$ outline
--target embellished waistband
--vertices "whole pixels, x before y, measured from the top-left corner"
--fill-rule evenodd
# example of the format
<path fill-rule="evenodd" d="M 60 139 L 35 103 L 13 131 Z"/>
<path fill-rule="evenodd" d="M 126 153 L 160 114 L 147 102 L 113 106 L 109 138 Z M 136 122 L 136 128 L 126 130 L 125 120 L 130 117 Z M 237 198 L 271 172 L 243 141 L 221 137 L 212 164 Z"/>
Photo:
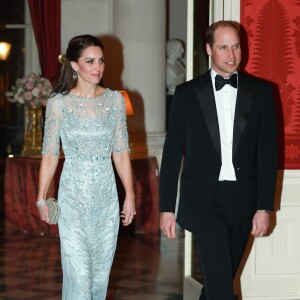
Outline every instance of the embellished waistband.
<path fill-rule="evenodd" d="M 112 158 L 109 156 L 73 156 L 71 157 L 65 157 L 65 160 L 84 161 L 102 161 L 109 160 Z"/>

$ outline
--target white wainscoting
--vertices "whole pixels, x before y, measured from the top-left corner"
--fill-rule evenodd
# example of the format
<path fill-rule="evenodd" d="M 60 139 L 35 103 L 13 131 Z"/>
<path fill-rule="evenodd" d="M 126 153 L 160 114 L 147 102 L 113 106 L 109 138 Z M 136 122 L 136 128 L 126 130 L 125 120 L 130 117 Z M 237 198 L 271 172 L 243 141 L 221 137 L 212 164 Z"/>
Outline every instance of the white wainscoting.
<path fill-rule="evenodd" d="M 278 172 L 278 177 L 275 201 L 275 210 L 271 215 L 271 226 L 269 234 L 264 237 L 250 240 L 234 287 L 239 295 L 239 300 L 300 300 L 300 170 L 286 170 Z M 197 299 L 201 289 L 201 284 L 195 281 L 191 276 L 191 234 L 186 231 L 185 244 L 184 300 L 192 300 Z"/>
<path fill-rule="evenodd" d="M 261 238 L 255 240 L 241 276 L 241 285 L 243 300 L 288 300 L 295 299 L 300 300 L 300 170 L 287 170 L 283 172 L 279 172 L 276 197 L 275 203 L 276 209 L 272 216 L 272 227 L 269 236 Z"/>

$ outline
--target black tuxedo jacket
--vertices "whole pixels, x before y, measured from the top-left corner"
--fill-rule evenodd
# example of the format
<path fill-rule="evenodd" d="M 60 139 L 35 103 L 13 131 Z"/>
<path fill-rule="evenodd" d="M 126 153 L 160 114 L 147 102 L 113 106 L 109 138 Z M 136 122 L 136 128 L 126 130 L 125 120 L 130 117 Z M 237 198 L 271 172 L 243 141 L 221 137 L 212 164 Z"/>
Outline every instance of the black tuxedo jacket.
<path fill-rule="evenodd" d="M 178 178 L 182 164 L 182 173 L 180 185 L 180 198 L 177 217 L 177 222 L 184 228 L 192 232 L 196 232 L 208 215 L 218 180 L 222 163 L 220 137 L 217 113 L 210 71 L 203 75 L 177 87 L 172 102 L 167 133 L 163 153 L 160 176 L 160 212 L 175 212 Z M 238 89 L 235 113 L 233 135 L 233 165 L 236 173 L 237 203 L 237 211 L 246 222 L 250 222 L 257 209 L 272 210 L 273 208 L 277 168 L 277 129 L 274 104 L 271 85 L 264 81 L 239 72 L 238 77 Z"/>

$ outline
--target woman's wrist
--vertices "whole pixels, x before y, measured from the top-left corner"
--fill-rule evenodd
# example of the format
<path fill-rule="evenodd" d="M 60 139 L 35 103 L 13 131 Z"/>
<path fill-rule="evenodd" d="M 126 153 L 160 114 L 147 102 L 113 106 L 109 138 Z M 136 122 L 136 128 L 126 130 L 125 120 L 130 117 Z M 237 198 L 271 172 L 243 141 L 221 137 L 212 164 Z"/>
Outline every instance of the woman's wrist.
<path fill-rule="evenodd" d="M 44 199 L 38 199 L 36 202 L 36 206 L 39 207 L 40 207 L 46 204 L 46 200 Z"/>
<path fill-rule="evenodd" d="M 126 193 L 125 199 L 132 200 L 134 201 L 135 200 L 135 196 L 134 192 L 129 192 L 131 193 L 126 192 L 125 195 Z"/>

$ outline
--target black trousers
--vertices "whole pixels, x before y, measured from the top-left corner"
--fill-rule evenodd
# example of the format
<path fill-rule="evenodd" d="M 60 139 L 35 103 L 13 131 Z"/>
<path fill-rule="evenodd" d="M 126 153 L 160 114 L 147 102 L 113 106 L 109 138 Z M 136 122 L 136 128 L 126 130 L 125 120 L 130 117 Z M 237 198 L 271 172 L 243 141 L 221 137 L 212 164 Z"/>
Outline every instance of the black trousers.
<path fill-rule="evenodd" d="M 234 300 L 233 281 L 236 272 L 244 252 L 248 239 L 252 224 L 252 218 L 244 220 L 240 217 L 239 213 L 235 208 L 236 201 L 243 201 L 243 199 L 236 199 L 235 195 L 236 183 L 233 181 L 220 181 L 217 188 L 211 210 L 207 220 L 205 223 L 194 236 L 196 240 L 198 257 L 199 257 L 204 284 L 199 300 Z"/>

